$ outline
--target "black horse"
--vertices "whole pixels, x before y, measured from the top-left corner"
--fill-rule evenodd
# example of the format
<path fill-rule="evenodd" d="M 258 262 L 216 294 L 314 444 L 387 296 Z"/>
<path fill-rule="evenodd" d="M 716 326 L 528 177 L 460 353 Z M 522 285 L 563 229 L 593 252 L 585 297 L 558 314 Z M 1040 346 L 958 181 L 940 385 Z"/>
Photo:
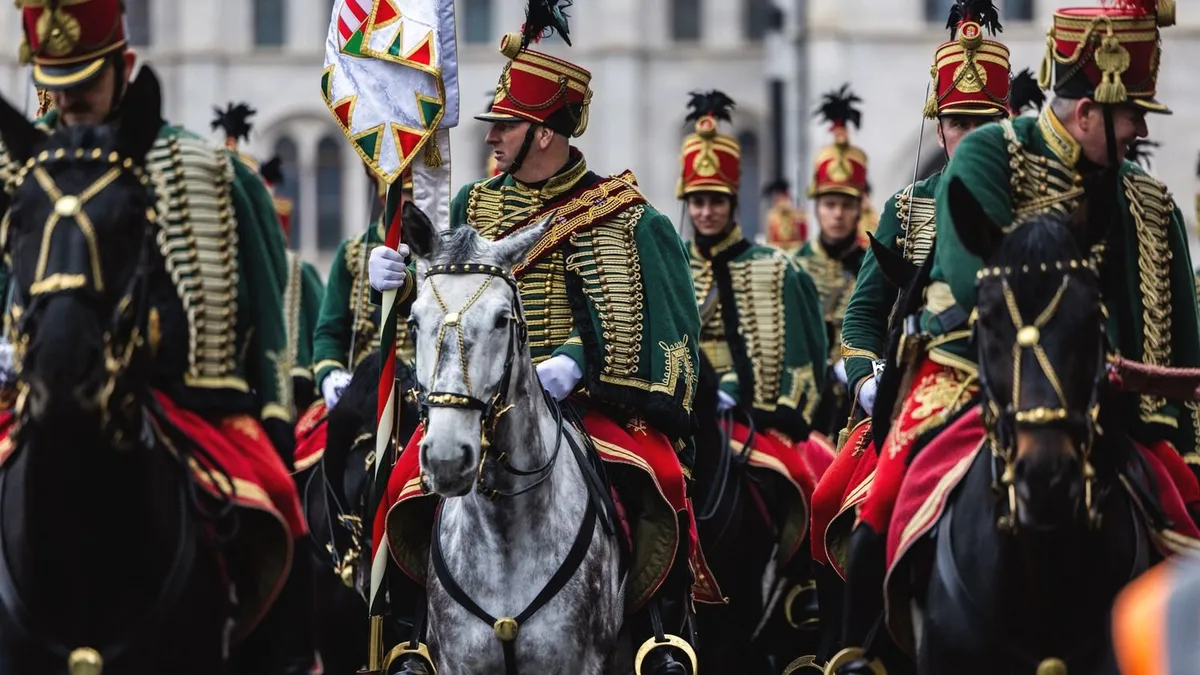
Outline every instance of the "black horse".
<path fill-rule="evenodd" d="M 1098 273 L 1087 254 L 1104 233 L 1090 227 L 1085 207 L 1070 220 L 1044 215 L 1019 224 L 1007 234 L 993 222 L 960 181 L 948 185 L 956 230 L 967 249 L 986 262 L 976 284 L 978 316 L 973 328 L 983 397 L 983 418 L 990 435 L 949 499 L 931 540 L 908 564 L 919 610 L 915 612 L 916 654 L 920 673 L 1099 672 L 1104 661 L 1108 611 L 1118 590 L 1155 560 L 1146 520 L 1162 522 L 1154 510 L 1154 487 L 1148 470 L 1125 433 L 1122 405 L 1109 399 L 1105 366 L 1107 340 Z M 1105 419 L 1103 437 L 1098 434 L 1097 419 Z"/>
<path fill-rule="evenodd" d="M 156 254 L 153 201 L 140 167 L 160 128 L 160 93 L 154 75 L 147 70 L 128 89 L 120 126 L 72 127 L 46 136 L 5 101 L 0 100 L 0 132 L 11 159 L 24 166 L 0 210 L 7 206 L 5 251 L 10 256 L 19 365 L 18 398 L 0 448 L 0 673 L 67 673 L 68 663 L 101 663 L 108 675 L 160 672 L 210 674 L 225 672 L 229 620 L 234 614 L 230 583 L 218 562 L 223 536 L 235 528 L 228 499 L 213 498 L 201 490 L 186 463 L 196 451 L 157 415 L 149 392 L 150 362 L 147 348 L 148 270 Z"/>
<path fill-rule="evenodd" d="M 376 405 L 381 366 L 381 352 L 375 351 L 361 361 L 337 404 L 327 412 L 326 448 L 322 460 L 301 475 L 301 494 L 311 534 L 309 551 L 315 563 L 316 571 L 319 646 L 326 671 L 331 674 L 352 673 L 367 664 L 368 657 L 369 613 L 368 601 L 372 546 L 370 520 L 374 515 L 380 493 L 371 489 L 375 474 Z M 403 443 L 412 435 L 418 423 L 417 408 L 401 397 L 398 438 Z M 400 392 L 406 392 L 415 385 L 412 369 L 398 361 L 395 370 Z M 387 632 L 388 644 L 395 644 L 403 638 L 393 625 Z M 385 479 L 389 472 L 385 466 L 382 474 Z"/>

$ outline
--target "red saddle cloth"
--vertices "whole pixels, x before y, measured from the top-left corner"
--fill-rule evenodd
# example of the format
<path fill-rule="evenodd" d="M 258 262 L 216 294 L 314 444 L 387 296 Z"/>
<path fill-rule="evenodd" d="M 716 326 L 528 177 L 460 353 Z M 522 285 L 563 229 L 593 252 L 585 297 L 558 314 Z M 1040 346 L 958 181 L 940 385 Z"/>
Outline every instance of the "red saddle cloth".
<path fill-rule="evenodd" d="M 900 573 L 910 553 L 941 518 L 950 496 L 971 467 L 979 452 L 991 452 L 984 447 L 986 434 L 981 407 L 977 405 L 963 414 L 931 440 L 915 457 L 904 478 L 887 533 L 887 575 L 885 585 L 889 627 L 901 643 L 913 640 L 909 623 L 907 573 Z M 1170 530 L 1152 531 L 1154 542 L 1164 554 L 1186 551 L 1200 551 L 1200 531 L 1188 513 L 1179 485 L 1185 492 L 1194 489 L 1195 479 L 1175 450 L 1165 443 L 1153 449 L 1135 443 L 1150 468 L 1158 491 L 1156 497 L 1171 526 Z M 1168 459 L 1165 449 L 1173 453 L 1175 460 Z"/>
<path fill-rule="evenodd" d="M 791 560 L 800 548 L 809 526 L 809 507 L 817 482 L 833 461 L 833 448 L 824 437 L 814 433 L 805 441 L 797 442 L 774 430 L 755 433 L 747 459 L 749 466 L 770 472 L 782 479 L 781 483 L 791 488 L 781 532 L 778 560 L 781 565 Z M 741 455 L 750 436 L 750 428 L 734 420 L 729 430 L 731 451 L 736 455 Z"/>
<path fill-rule="evenodd" d="M 232 544 L 253 574 L 252 578 L 238 580 L 239 606 L 232 635 L 235 641 L 247 636 L 267 612 L 282 588 L 290 571 L 294 539 L 308 533 L 295 486 L 286 468 L 257 419 L 247 415 L 226 416 L 214 422 L 179 407 L 164 394 L 153 392 L 167 420 L 192 442 L 204 449 L 218 467 L 197 455 L 189 459 L 189 465 L 199 485 L 213 496 L 232 499 L 239 516 L 237 533 Z M 12 411 L 0 411 L 0 464 L 4 463 L 16 448 L 11 435 L 17 426 Z M 157 423 L 152 420 L 152 426 L 161 443 L 172 453 L 179 453 Z"/>
<path fill-rule="evenodd" d="M 631 612 L 653 597 L 671 567 L 680 536 L 690 537 L 695 599 L 700 602 L 720 603 L 724 600 L 699 547 L 692 510 L 681 465 L 669 440 L 637 418 L 624 427 L 597 412 L 588 412 L 583 420 L 584 427 L 602 458 L 621 484 L 640 490 L 645 511 L 632 526 L 637 546 L 627 585 L 626 604 Z M 420 583 L 425 583 L 433 516 L 438 498 L 422 492 L 419 447 L 424 427 L 418 427 L 400 456 L 390 476 L 386 496 L 374 521 L 374 546 L 386 541 L 391 556 L 404 572 Z M 686 516 L 687 532 L 680 532 L 681 516 Z"/>
<path fill-rule="evenodd" d="M 853 524 L 855 507 L 864 500 L 872 479 L 877 456 L 872 440 L 870 419 L 861 422 L 853 428 L 828 470 L 823 473 L 814 491 L 812 502 L 811 550 L 814 561 L 832 566 L 839 574 L 844 576 L 845 557 L 849 534 Z"/>
<path fill-rule="evenodd" d="M 323 401 L 318 400 L 309 407 L 298 421 L 295 430 L 294 472 L 300 473 L 319 462 L 323 457 L 326 448 L 327 438 L 327 410 Z"/>

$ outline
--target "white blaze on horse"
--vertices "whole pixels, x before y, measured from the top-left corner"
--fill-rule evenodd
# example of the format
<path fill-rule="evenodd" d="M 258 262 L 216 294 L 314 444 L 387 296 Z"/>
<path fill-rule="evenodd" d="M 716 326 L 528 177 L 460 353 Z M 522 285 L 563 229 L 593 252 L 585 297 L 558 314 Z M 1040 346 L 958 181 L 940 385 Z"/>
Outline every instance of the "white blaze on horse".
<path fill-rule="evenodd" d="M 512 272 L 545 229 L 539 225 L 496 242 L 485 240 L 468 226 L 410 243 L 431 267 L 423 276 L 409 317 L 417 345 L 416 368 L 424 419 L 419 459 L 426 488 L 444 498 L 435 524 L 428 581 L 430 642 L 440 674 L 462 673 L 605 673 L 615 655 L 624 609 L 618 540 L 605 532 L 585 478 L 585 440 L 543 392 L 532 364 L 519 293 Z"/>

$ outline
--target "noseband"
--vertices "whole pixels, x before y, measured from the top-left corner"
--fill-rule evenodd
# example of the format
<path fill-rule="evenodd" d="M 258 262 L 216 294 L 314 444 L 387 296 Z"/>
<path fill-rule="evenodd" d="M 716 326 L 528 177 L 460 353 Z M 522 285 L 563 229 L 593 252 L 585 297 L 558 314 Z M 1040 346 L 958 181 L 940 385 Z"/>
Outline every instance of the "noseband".
<path fill-rule="evenodd" d="M 12 192 L 16 191 L 31 175 L 53 207 L 42 229 L 42 237 L 28 304 L 19 320 L 14 348 L 18 370 L 28 346 L 29 329 L 47 301 L 56 295 L 70 293 L 99 298 L 106 291 L 95 226 L 85 210 L 88 203 L 116 182 L 124 174 L 132 175 L 149 195 L 150 179 L 138 164 L 114 151 L 105 156 L 99 148 L 89 151 L 77 148 L 71 156 L 76 160 L 107 161 L 110 168 L 77 195 L 65 194 L 46 169 L 48 162 L 65 160 L 69 154 L 64 150 L 44 151 L 29 160 L 18 173 Z M 153 207 L 147 207 L 142 241 L 135 270 L 127 282 L 107 321 L 104 334 L 104 361 L 107 378 L 100 391 L 100 404 L 103 426 L 114 444 L 120 447 L 135 439 L 126 437 L 126 430 L 112 423 L 111 402 L 119 382 L 127 371 L 137 349 L 146 343 L 141 332 L 147 321 L 150 265 L 157 214 Z M 80 230 L 87 244 L 90 276 L 79 273 L 47 272 L 54 232 L 59 223 L 72 223 Z M 18 378 L 17 413 L 23 417 L 28 390 L 27 385 Z M 117 402 L 123 412 L 129 413 L 137 407 L 136 395 L 127 393 Z M 4 227 L 3 248 L 8 248 L 8 227 Z"/>
<path fill-rule="evenodd" d="M 996 488 L 1007 493 L 1007 514 L 1000 516 L 997 525 L 1003 531 L 1015 533 L 1017 526 L 1016 464 L 1016 433 L 1019 428 L 1042 428 L 1062 424 L 1074 429 L 1081 429 L 1083 438 L 1079 440 L 1085 495 L 1085 506 L 1090 527 L 1098 527 L 1100 520 L 1099 508 L 1094 499 L 1095 470 L 1090 460 L 1096 434 L 1101 380 L 1105 374 L 1106 333 L 1104 323 L 1100 324 L 1098 357 L 1086 407 L 1072 409 L 1055 368 L 1041 344 L 1041 332 L 1059 312 L 1065 292 L 1074 276 L 1085 273 L 1097 274 L 1094 264 L 1087 260 L 1058 261 L 1052 268 L 1046 263 L 1036 269 L 1029 266 L 984 268 L 977 273 L 977 286 L 987 279 L 999 279 L 1009 319 L 1016 330 L 1016 340 L 1012 347 L 1013 370 L 1011 391 L 1005 400 L 997 396 L 984 358 L 980 357 L 979 378 L 986 402 L 984 417 L 993 454 L 1004 467 Z M 1032 323 L 1026 323 L 1008 280 L 1016 274 L 1039 273 L 1060 273 L 1061 281 L 1055 294 Z M 1054 391 L 1058 406 L 1023 408 L 1020 403 L 1022 360 L 1026 350 L 1032 352 L 1040 369 Z M 998 403 L 999 399 L 1010 401 L 1002 410 Z M 980 330 L 977 321 L 973 330 Z"/>
<path fill-rule="evenodd" d="M 497 266 L 478 263 L 433 265 L 427 272 L 432 296 L 445 315 L 436 335 L 435 363 L 432 371 L 436 376 L 442 364 L 443 346 L 450 332 L 455 332 L 459 362 L 465 392 L 434 391 L 427 393 L 419 383 L 418 400 L 422 425 L 427 423 L 429 410 L 433 408 L 451 408 L 481 411 L 481 456 L 477 471 L 477 485 L 488 498 L 511 497 L 526 493 L 544 482 L 550 475 L 561 449 L 563 415 L 555 415 L 559 429 L 555 446 L 544 466 L 529 470 L 513 467 L 506 452 L 501 452 L 494 460 L 508 474 L 524 477 L 537 477 L 532 483 L 514 492 L 507 493 L 485 486 L 484 467 L 494 446 L 495 435 L 500 419 L 515 407 L 508 400 L 516 354 L 527 346 L 528 329 L 519 299 L 519 291 L 515 279 L 509 271 Z M 503 372 L 493 396 L 487 402 L 474 396 L 461 319 L 490 286 L 494 279 L 499 279 L 508 285 L 513 297 L 512 308 L 514 318 L 510 323 Z M 483 275 L 487 278 L 461 308 L 451 312 L 431 279 L 440 275 Z M 423 477 L 422 486 L 428 492 L 428 486 Z"/>

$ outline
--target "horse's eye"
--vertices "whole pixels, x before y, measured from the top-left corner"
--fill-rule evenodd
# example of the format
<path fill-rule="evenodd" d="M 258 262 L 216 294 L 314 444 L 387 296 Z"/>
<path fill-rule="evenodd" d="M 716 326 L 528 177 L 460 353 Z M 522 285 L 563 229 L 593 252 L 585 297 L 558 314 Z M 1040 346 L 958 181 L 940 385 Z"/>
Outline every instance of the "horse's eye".
<path fill-rule="evenodd" d="M 512 320 L 511 316 L 507 314 L 501 314 L 496 317 L 494 324 L 494 328 L 498 330 L 503 329 L 508 327 Z"/>

